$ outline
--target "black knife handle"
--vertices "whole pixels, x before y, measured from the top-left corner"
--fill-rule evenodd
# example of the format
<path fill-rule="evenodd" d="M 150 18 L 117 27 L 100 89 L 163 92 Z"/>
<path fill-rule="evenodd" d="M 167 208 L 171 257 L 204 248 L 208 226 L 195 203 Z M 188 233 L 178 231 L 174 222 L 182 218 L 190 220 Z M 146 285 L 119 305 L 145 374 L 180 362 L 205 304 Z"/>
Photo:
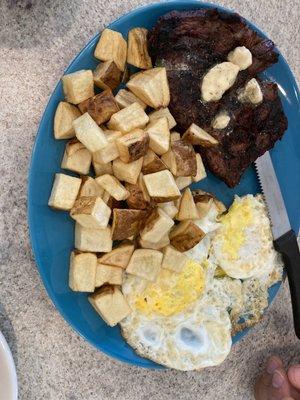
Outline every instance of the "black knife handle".
<path fill-rule="evenodd" d="M 300 254 L 296 236 L 293 230 L 291 230 L 276 240 L 274 242 L 275 249 L 282 254 L 287 273 L 289 284 L 290 289 L 292 306 L 293 309 L 294 327 L 296 335 L 300 340 Z"/>

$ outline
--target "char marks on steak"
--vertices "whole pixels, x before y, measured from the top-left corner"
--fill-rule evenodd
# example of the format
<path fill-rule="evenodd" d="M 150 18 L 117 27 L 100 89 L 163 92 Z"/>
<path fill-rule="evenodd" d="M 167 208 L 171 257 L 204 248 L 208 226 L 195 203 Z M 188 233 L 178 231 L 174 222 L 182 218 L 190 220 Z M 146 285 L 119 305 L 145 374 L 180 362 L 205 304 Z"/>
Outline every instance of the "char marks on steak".
<path fill-rule="evenodd" d="M 269 40 L 264 39 L 251 29 L 239 15 L 235 14 L 220 13 L 216 10 L 201 9 L 201 10 L 181 12 L 174 11 L 161 17 L 148 35 L 149 45 L 149 52 L 155 65 L 165 66 L 167 70 L 171 96 L 171 101 L 169 107 L 177 122 L 178 128 L 182 133 L 189 127 L 191 123 L 195 123 L 207 131 L 219 140 L 220 145 L 214 148 L 206 149 L 201 149 L 205 164 L 212 172 L 232 187 L 237 184 L 246 168 L 259 156 L 272 147 L 277 140 L 281 138 L 287 127 L 287 121 L 282 109 L 276 84 L 260 82 L 264 97 L 263 103 L 255 107 L 250 104 L 242 103 L 237 100 L 238 91 L 251 79 L 278 60 L 278 55 L 274 50 L 274 44 Z M 246 70 L 239 72 L 238 77 L 233 87 L 225 93 L 220 101 L 204 103 L 200 96 L 200 86 L 202 77 L 213 65 L 227 60 L 227 54 L 237 46 L 245 46 L 251 51 L 253 60 L 252 65 Z M 217 113 L 223 110 L 229 112 L 231 118 L 229 126 L 224 130 L 212 130 L 211 125 L 212 120 Z"/>

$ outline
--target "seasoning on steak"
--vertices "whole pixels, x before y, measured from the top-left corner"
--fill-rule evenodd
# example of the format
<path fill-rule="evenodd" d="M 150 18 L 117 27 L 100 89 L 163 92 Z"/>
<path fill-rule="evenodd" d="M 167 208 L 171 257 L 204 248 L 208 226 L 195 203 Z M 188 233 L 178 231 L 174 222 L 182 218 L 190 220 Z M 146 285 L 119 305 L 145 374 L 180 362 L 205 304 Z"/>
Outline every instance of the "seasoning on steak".
<path fill-rule="evenodd" d="M 171 101 L 169 107 L 177 122 L 178 128 L 182 133 L 194 122 L 219 140 L 220 144 L 212 149 L 200 149 L 206 166 L 229 186 L 233 187 L 237 184 L 246 168 L 259 156 L 269 149 L 273 147 L 276 141 L 281 138 L 287 127 L 287 121 L 283 111 L 276 84 L 260 82 L 264 97 L 263 102 L 256 107 L 247 103 L 242 103 L 237 100 L 238 91 L 251 79 L 277 61 L 279 56 L 274 50 L 274 43 L 263 38 L 247 26 L 246 22 L 237 14 L 220 13 L 216 10 L 200 9 L 202 10 L 179 12 L 175 11 L 161 17 L 158 22 L 148 35 L 149 45 L 149 52 L 155 65 L 165 66 L 167 70 L 171 96 Z M 253 60 L 252 65 L 244 71 L 240 71 L 233 87 L 225 93 L 220 101 L 204 103 L 200 96 L 200 86 L 202 77 L 213 65 L 227 60 L 227 54 L 238 46 L 245 46 L 251 51 Z M 211 123 L 216 114 L 224 109 L 231 115 L 230 125 L 224 130 L 215 130 L 211 129 Z"/>

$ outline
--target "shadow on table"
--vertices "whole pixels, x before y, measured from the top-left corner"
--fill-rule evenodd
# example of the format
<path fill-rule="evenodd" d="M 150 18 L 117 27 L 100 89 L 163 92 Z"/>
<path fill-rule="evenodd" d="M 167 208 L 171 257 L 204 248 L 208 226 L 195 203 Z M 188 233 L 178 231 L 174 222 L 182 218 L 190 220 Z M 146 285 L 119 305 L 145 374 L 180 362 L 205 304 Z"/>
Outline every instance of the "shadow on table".
<path fill-rule="evenodd" d="M 18 351 L 17 347 L 16 338 L 13 326 L 3 305 L 0 302 L 0 330 L 4 336 L 11 350 L 16 366 L 17 366 L 18 362 Z"/>
<path fill-rule="evenodd" d="M 71 27 L 75 16 L 82 9 L 84 2 L 81 0 L 74 0 L 70 1 L 60 0 L 0 0 L 0 47 L 25 48 L 30 48 L 41 45 L 46 46 L 65 34 Z"/>

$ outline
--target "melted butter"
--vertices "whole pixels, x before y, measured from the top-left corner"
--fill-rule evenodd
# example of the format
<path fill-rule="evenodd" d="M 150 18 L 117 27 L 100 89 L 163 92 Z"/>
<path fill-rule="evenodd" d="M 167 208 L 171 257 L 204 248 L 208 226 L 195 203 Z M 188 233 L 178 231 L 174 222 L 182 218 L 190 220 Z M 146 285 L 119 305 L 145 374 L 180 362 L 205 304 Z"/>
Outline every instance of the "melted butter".
<path fill-rule="evenodd" d="M 205 280 L 205 275 L 201 265 L 190 259 L 179 274 L 176 274 L 167 270 L 162 269 L 155 283 L 150 283 L 141 295 L 136 298 L 135 305 L 136 309 L 145 314 L 154 313 L 169 316 L 182 311 L 190 304 L 199 298 L 199 296 L 203 293 Z"/>

